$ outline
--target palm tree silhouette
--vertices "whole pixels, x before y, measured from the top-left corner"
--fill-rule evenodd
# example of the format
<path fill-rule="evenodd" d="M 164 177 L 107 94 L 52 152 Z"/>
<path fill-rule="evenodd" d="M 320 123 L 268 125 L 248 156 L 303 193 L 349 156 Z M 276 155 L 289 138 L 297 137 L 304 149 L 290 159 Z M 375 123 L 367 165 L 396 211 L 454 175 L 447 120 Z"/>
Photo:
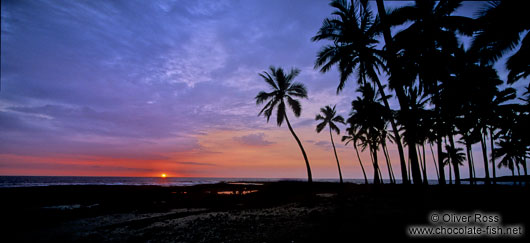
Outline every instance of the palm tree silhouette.
<path fill-rule="evenodd" d="M 302 83 L 293 81 L 294 79 L 300 72 L 300 70 L 293 68 L 287 75 L 281 67 L 276 68 L 272 65 L 269 69 L 270 73 L 265 71 L 259 74 L 272 90 L 271 92 L 260 91 L 255 98 L 257 106 L 267 102 L 265 106 L 261 110 L 258 115 L 259 116 L 264 115 L 267 119 L 268 122 L 275 108 L 277 108 L 277 125 L 281 126 L 284 120 L 287 124 L 290 131 L 300 148 L 304 158 L 306 166 L 308 178 L 308 182 L 312 182 L 312 177 L 310 165 L 305 151 L 300 140 L 294 131 L 289 121 L 286 111 L 286 102 L 291 109 L 296 117 L 300 116 L 302 109 L 300 102 L 292 97 L 301 98 L 307 98 L 307 91 L 305 87 Z"/>
<path fill-rule="evenodd" d="M 388 52 L 386 56 L 388 60 L 390 72 L 390 87 L 412 86 L 418 78 L 419 88 L 433 95 L 432 101 L 436 104 L 438 99 L 439 91 L 438 82 L 443 81 L 449 77 L 448 69 L 453 53 L 458 47 L 458 41 L 455 31 L 468 35 L 473 33 L 471 26 L 472 19 L 451 14 L 461 5 L 461 1 L 443 1 L 417 0 L 414 5 L 402 7 L 393 11 L 386 15 L 382 1 L 378 1 L 378 7 L 381 18 L 386 20 L 383 24 Z M 415 146 L 409 146 L 409 155 L 412 168 L 413 177 L 421 178 Z M 391 39 L 389 35 L 389 26 L 402 24 L 412 22 L 407 28 L 399 32 Z M 402 110 L 406 110 L 408 106 L 403 90 L 396 88 L 396 94 Z M 440 184 L 445 184 L 445 177 L 440 152 L 439 157 Z M 442 131 L 438 131 L 437 150 L 442 152 Z M 408 122 L 404 124 L 406 130 L 415 130 L 416 123 Z M 441 130 L 442 121 L 437 120 L 437 130 Z M 439 107 L 435 104 L 435 113 L 439 113 Z M 407 143 L 412 144 L 413 140 Z"/>
<path fill-rule="evenodd" d="M 463 164 L 463 162 L 465 159 L 465 155 L 462 151 L 464 150 L 461 148 L 456 148 L 453 146 L 446 145 L 446 150 L 447 152 L 444 161 L 443 161 L 445 165 L 452 165 L 455 177 L 455 182 L 456 186 L 461 184 L 460 179 L 459 166 Z"/>
<path fill-rule="evenodd" d="M 519 165 L 522 165 L 524 171 L 524 175 L 528 176 L 526 161 L 530 156 L 529 130 L 528 125 L 530 121 L 529 97 L 525 98 L 521 98 L 520 101 L 526 101 L 526 104 L 519 104 L 515 103 L 498 106 L 496 110 L 498 120 L 495 127 L 499 129 L 495 136 L 499 138 L 495 150 L 495 158 L 501 160 L 497 168 L 507 167 L 512 171 L 512 175 L 514 175 L 513 167 L 517 166 L 519 176 L 520 174 Z M 525 95 L 530 95 L 527 91 Z"/>
<path fill-rule="evenodd" d="M 368 184 L 368 181 L 366 173 L 360 157 L 358 149 L 357 144 L 361 139 L 359 135 L 357 130 L 354 125 L 350 124 L 350 126 L 346 130 L 347 135 L 343 136 L 341 140 L 343 143 L 344 141 L 346 146 L 347 145 L 351 142 L 356 152 L 357 157 L 362 170 L 365 181 L 365 184 Z"/>
<path fill-rule="evenodd" d="M 530 73 L 530 35 L 527 34 L 521 41 L 521 35 L 526 31 L 530 30 L 530 21 L 524 21 L 527 17 L 527 9 L 518 2 L 514 1 L 497 1 L 495 2 L 490 2 L 488 7 L 484 8 L 480 13 L 480 16 L 477 21 L 480 29 L 474 39 L 471 48 L 472 51 L 480 53 L 480 58 L 484 64 L 491 64 L 495 62 L 505 54 L 514 49 L 521 43 L 519 50 L 509 57 L 506 63 L 506 67 L 509 72 L 507 82 L 510 84 L 522 78 L 527 77 Z"/>
<path fill-rule="evenodd" d="M 331 14 L 337 17 L 331 18 L 326 18 L 318 32 L 311 41 L 329 40 L 334 43 L 326 45 L 319 51 L 315 64 L 315 68 L 320 68 L 320 72 L 326 72 L 330 70 L 332 66 L 337 65 L 341 74 L 339 84 L 337 88 L 337 94 L 342 90 L 346 82 L 352 73 L 357 72 L 357 83 L 363 84 L 370 80 L 376 84 L 380 93 L 383 102 L 387 110 L 390 111 L 390 107 L 382 85 L 378 77 L 379 68 L 385 67 L 382 57 L 382 51 L 376 49 L 376 45 L 378 41 L 376 37 L 379 33 L 378 25 L 378 21 L 374 19 L 372 13 L 367 7 L 367 1 L 356 2 L 352 1 L 349 3 L 344 0 L 334 0 L 329 4 L 337 10 Z M 406 164 L 403 151 L 403 147 L 396 123 L 394 119 L 390 119 L 392 128 L 399 154 L 403 182 L 408 184 L 408 179 L 406 171 Z"/>
<path fill-rule="evenodd" d="M 380 100 L 377 96 L 376 92 L 369 83 L 366 83 L 357 90 L 363 95 L 352 102 L 352 110 L 347 121 L 352 127 L 358 127 L 358 133 L 362 150 L 369 148 L 373 166 L 374 168 L 374 183 L 377 184 L 382 183 L 378 161 L 377 151 L 382 139 L 381 133 L 383 131 L 388 118 L 388 113 L 383 105 L 379 104 Z"/>
<path fill-rule="evenodd" d="M 344 119 L 342 116 L 336 114 L 336 106 L 332 107 L 328 105 L 320 109 L 321 113 L 315 116 L 315 121 L 322 121 L 315 127 L 318 134 L 327 126 L 329 127 L 329 131 L 330 137 L 334 152 L 338 168 L 340 183 L 343 183 L 343 179 L 340 165 L 332 135 L 332 130 L 339 134 L 340 134 L 340 130 L 335 123 L 345 124 Z"/>
<path fill-rule="evenodd" d="M 388 132 L 386 124 L 385 125 L 385 126 L 381 132 L 381 147 L 383 151 L 384 157 L 385 155 L 385 160 L 387 165 L 387 169 L 389 174 L 389 179 L 391 184 L 395 184 L 396 182 L 393 170 L 391 163 L 391 161 L 387 148 L 386 140 L 389 139 L 389 141 L 393 141 L 393 139 L 391 135 Z"/>

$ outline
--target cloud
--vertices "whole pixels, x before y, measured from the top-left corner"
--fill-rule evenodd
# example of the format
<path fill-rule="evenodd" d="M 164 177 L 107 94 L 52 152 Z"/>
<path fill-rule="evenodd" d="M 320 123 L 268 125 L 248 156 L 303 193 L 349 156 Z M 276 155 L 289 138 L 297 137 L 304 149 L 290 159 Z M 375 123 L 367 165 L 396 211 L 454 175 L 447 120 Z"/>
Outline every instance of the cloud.
<path fill-rule="evenodd" d="M 216 164 L 212 163 L 196 162 L 175 162 L 173 163 L 185 165 L 189 165 L 206 166 L 217 166 Z"/>
<path fill-rule="evenodd" d="M 221 153 L 200 145 L 197 136 L 216 130 L 235 132 L 277 129 L 274 122 L 266 123 L 264 117 L 256 117 L 261 107 L 255 105 L 254 96 L 267 87 L 258 74 L 273 65 L 289 69 L 294 66 L 303 70 L 296 80 L 305 84 L 308 90 L 309 99 L 302 99 L 302 116 L 295 119 L 291 111 L 287 112 L 296 131 L 304 129 L 314 131 L 314 117 L 322 106 L 335 103 L 340 114 L 346 117 L 352 99 L 357 95 L 355 80 L 349 80 L 342 94 L 335 94 L 340 74 L 334 68 L 324 75 L 313 68 L 316 53 L 324 43 L 310 40 L 332 10 L 327 1 L 285 1 L 281 0 L 261 1 L 81 1 L 55 0 L 15 1 L 1 1 L 1 50 L 0 135 L 0 157 L 12 155 L 76 157 L 97 165 L 104 158 L 140 160 L 147 164 L 149 160 L 171 162 L 175 157 L 187 161 L 214 161 L 204 156 Z M 275 143 L 266 139 L 265 133 L 252 133 L 233 138 L 232 142 L 254 146 L 267 146 Z M 393 97 L 390 102 L 394 109 L 397 103 Z M 194 156 L 184 158 L 178 156 L 183 153 Z"/>
<path fill-rule="evenodd" d="M 325 141 L 321 140 L 321 141 L 314 142 L 313 144 L 325 150 L 331 149 L 332 147 L 331 142 L 327 141 Z"/>
<path fill-rule="evenodd" d="M 238 142 L 242 144 L 253 146 L 265 146 L 270 145 L 275 143 L 270 141 L 265 140 L 265 134 L 263 133 L 254 133 L 256 134 L 251 134 L 239 137 L 234 137 L 233 140 Z"/>

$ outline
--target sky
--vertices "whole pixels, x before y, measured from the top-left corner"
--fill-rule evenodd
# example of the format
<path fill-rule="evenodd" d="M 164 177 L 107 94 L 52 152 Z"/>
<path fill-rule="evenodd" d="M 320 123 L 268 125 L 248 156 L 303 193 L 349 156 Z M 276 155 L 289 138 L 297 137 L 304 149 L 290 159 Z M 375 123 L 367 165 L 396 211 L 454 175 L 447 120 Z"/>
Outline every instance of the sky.
<path fill-rule="evenodd" d="M 302 101 L 303 111 L 301 117 L 295 119 L 292 113 L 288 115 L 307 152 L 315 178 L 336 178 L 338 173 L 328 132 L 316 134 L 314 117 L 324 105 L 336 105 L 339 113 L 347 117 L 352 99 L 357 96 L 355 82 L 349 81 L 341 94 L 335 94 L 339 73 L 334 69 L 324 75 L 313 69 L 316 53 L 325 42 L 310 42 L 323 21 L 333 11 L 326 1 L 235 0 L 159 1 L 80 1 L 58 0 L 48 1 L 4 0 L 1 4 L 0 175 L 138 176 L 158 176 L 162 173 L 175 177 L 231 177 L 306 178 L 305 163 L 297 145 L 285 125 L 281 127 L 257 115 L 260 108 L 254 102 L 255 94 L 268 88 L 258 74 L 272 65 L 286 69 L 299 68 L 301 73 L 296 80 L 305 83 L 310 98 Z M 342 135 L 334 137 L 345 178 L 363 178 L 352 147 L 346 147 L 339 141 Z M 457 14 L 472 15 L 482 3 L 472 2 L 464 5 Z M 390 153 L 396 177 L 400 177 L 396 148 L 391 144 Z M 367 151 L 361 155 L 369 176 L 373 176 Z M 432 161 L 428 158 L 429 177 L 435 179 Z M 388 2 L 387 8 L 402 5 L 408 2 Z M 476 161 L 481 160 L 478 146 L 475 152 Z M 477 163 L 477 175 L 481 175 L 481 163 Z M 397 102 L 391 100 L 391 107 L 398 108 Z M 460 174 L 466 175 L 468 169 L 463 167 Z M 500 76 L 506 75 L 500 65 Z M 382 175 L 387 178 L 385 166 Z"/>

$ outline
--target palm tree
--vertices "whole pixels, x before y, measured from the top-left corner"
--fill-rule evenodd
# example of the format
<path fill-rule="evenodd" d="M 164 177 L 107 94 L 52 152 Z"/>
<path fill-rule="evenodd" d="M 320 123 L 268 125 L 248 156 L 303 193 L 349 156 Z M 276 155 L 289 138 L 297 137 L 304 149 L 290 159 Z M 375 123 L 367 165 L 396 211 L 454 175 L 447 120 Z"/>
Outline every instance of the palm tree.
<path fill-rule="evenodd" d="M 519 164 L 523 164 L 523 169 L 525 166 L 524 160 L 528 157 L 527 153 L 527 149 L 524 144 L 519 141 L 515 141 L 512 136 L 503 136 L 499 142 L 497 143 L 498 147 L 495 151 L 500 159 L 498 166 L 498 168 L 507 167 L 512 171 L 512 177 L 514 174 L 514 166 L 518 166 Z"/>
<path fill-rule="evenodd" d="M 326 18 L 318 32 L 312 39 L 312 41 L 328 40 L 334 42 L 323 47 L 318 53 L 315 68 L 320 68 L 320 72 L 326 72 L 330 70 L 332 66 L 337 65 L 341 74 L 340 80 L 337 90 L 337 94 L 342 90 L 346 82 L 352 73 L 357 72 L 357 83 L 363 84 L 370 80 L 376 84 L 380 93 L 386 110 L 390 111 L 387 94 L 385 95 L 383 86 L 378 77 L 379 68 L 384 68 L 384 62 L 382 59 L 382 51 L 375 49 L 378 42 L 377 37 L 379 33 L 378 28 L 377 20 L 374 20 L 372 13 L 367 7 L 366 1 L 348 3 L 346 0 L 334 0 L 329 4 L 337 10 L 331 14 L 335 16 L 334 18 Z M 401 139 L 394 119 L 390 119 L 390 121 L 398 150 L 400 158 L 403 183 L 408 183 L 408 179 L 406 171 L 406 166 Z"/>
<path fill-rule="evenodd" d="M 391 76 L 389 81 L 390 87 L 395 89 L 402 110 L 406 110 L 408 106 L 403 90 L 398 87 L 412 86 L 418 78 L 420 88 L 433 95 L 431 100 L 435 105 L 435 113 L 439 113 L 439 108 L 436 104 L 439 98 L 439 91 L 438 82 L 442 82 L 449 77 L 448 68 L 454 50 L 458 48 L 458 39 L 455 31 L 468 35 L 473 33 L 471 27 L 472 19 L 451 14 L 461 5 L 461 1 L 451 1 L 417 0 L 414 5 L 402 7 L 386 15 L 382 0 L 378 2 L 379 14 L 384 21 L 382 26 L 387 47 L 387 57 Z M 438 131 L 437 144 L 440 176 L 439 183 L 445 185 L 445 177 L 441 158 L 442 144 L 442 132 Z M 413 171 L 420 178 L 415 146 L 409 146 L 409 155 Z M 407 28 L 397 33 L 392 40 L 390 34 L 389 26 L 401 25 L 405 23 L 411 23 Z M 406 130 L 415 130 L 416 123 L 408 122 L 404 124 Z M 442 120 L 437 120 L 436 125 L 438 130 L 442 130 Z M 413 140 L 408 142 L 412 144 Z"/>
<path fill-rule="evenodd" d="M 380 100 L 377 96 L 376 92 L 369 83 L 366 83 L 357 90 L 363 95 L 352 102 L 352 110 L 347 121 L 352 127 L 358 127 L 358 134 L 360 139 L 362 150 L 369 148 L 373 166 L 374 168 L 374 183 L 377 184 L 382 183 L 379 169 L 377 152 L 382 139 L 381 135 L 386 123 L 386 119 L 388 119 L 388 113 L 383 105 L 379 104 Z"/>
<path fill-rule="evenodd" d="M 469 177 L 470 183 L 474 184 L 475 170 L 474 161 L 472 153 L 472 145 L 480 141 L 480 133 L 476 129 L 472 129 L 475 124 L 476 123 L 472 123 L 470 118 L 472 116 L 471 112 L 466 112 L 463 116 L 458 119 L 456 123 L 456 127 L 458 128 L 458 132 L 461 136 L 459 142 L 465 146 L 468 164 L 469 172 Z"/>
<path fill-rule="evenodd" d="M 381 145 L 387 166 L 388 171 L 389 175 L 389 179 L 391 184 L 395 184 L 396 182 L 391 163 L 391 161 L 390 157 L 388 153 L 386 141 L 387 137 L 389 140 L 390 141 L 392 141 L 392 136 L 389 135 L 385 123 L 385 126 L 381 132 Z"/>
<path fill-rule="evenodd" d="M 259 116 L 264 115 L 267 119 L 268 122 L 275 108 L 277 108 L 277 125 L 281 126 L 284 120 L 287 124 L 289 129 L 299 146 L 304 158 L 306 166 L 308 178 L 308 182 L 312 183 L 312 177 L 310 165 L 305 151 L 300 140 L 294 131 L 289 121 L 286 110 L 286 102 L 291 109 L 296 117 L 300 116 L 302 109 L 300 102 L 294 98 L 307 98 L 307 91 L 305 87 L 302 83 L 293 81 L 294 79 L 300 72 L 300 70 L 293 68 L 287 75 L 281 67 L 276 68 L 273 66 L 269 67 L 270 73 L 265 71 L 259 74 L 272 90 L 269 92 L 261 91 L 255 98 L 257 106 L 267 102 L 265 106 L 261 110 L 258 115 Z"/>
<path fill-rule="evenodd" d="M 421 94 L 419 89 L 413 86 L 409 86 L 406 94 L 407 102 L 409 105 L 408 109 L 398 111 L 398 122 L 406 128 L 408 124 L 417 124 L 413 126 L 408 125 L 408 129 L 404 130 L 403 135 L 406 144 L 409 149 L 409 153 L 413 152 L 417 153 L 416 146 L 424 143 L 427 134 L 426 131 L 427 128 L 425 122 L 427 118 L 426 114 L 427 112 L 424 107 L 428 100 L 425 94 Z M 423 160 L 423 167 L 420 159 L 418 164 L 421 168 L 423 179 L 422 183 L 428 184 L 425 163 Z M 408 156 L 418 158 L 418 154 L 412 155 Z"/>
<path fill-rule="evenodd" d="M 343 179 L 340 165 L 336 150 L 334 143 L 332 134 L 332 130 L 339 134 L 340 134 L 340 130 L 335 123 L 345 124 L 344 119 L 342 116 L 336 114 L 336 106 L 332 107 L 328 105 L 320 109 L 321 114 L 316 115 L 315 120 L 322 121 L 315 127 L 318 134 L 327 126 L 329 127 L 329 131 L 330 137 L 334 152 L 338 168 L 340 183 L 343 183 Z"/>
<path fill-rule="evenodd" d="M 471 49 L 472 50 L 479 53 L 483 63 L 487 64 L 491 64 L 495 62 L 504 55 L 517 47 L 521 43 L 519 50 L 509 57 L 506 63 L 506 67 L 509 72 L 507 80 L 509 84 L 526 77 L 530 74 L 530 36 L 527 32 L 525 37 L 521 41 L 521 35 L 526 31 L 530 30 L 530 21 L 525 21 L 527 18 L 527 8 L 523 7 L 519 2 L 513 1 L 496 1 L 488 3 L 490 5 L 482 10 L 478 19 L 478 26 L 480 26 L 480 30 L 474 38 Z"/>
<path fill-rule="evenodd" d="M 528 127 L 530 115 L 529 99 L 521 98 L 522 101 L 526 101 L 526 104 L 512 104 L 499 106 L 497 110 L 498 118 L 497 128 L 499 129 L 495 136 L 499 138 L 495 152 L 496 158 L 501 160 L 497 167 L 505 166 L 512 170 L 512 175 L 514 174 L 513 169 L 516 165 L 519 173 L 519 165 L 522 165 L 524 171 L 524 175 L 528 175 L 526 161 L 530 156 L 529 131 Z M 529 94 L 528 92 L 524 94 Z"/>
<path fill-rule="evenodd" d="M 459 185 L 461 184 L 460 179 L 459 166 L 463 164 L 463 161 L 465 161 L 465 155 L 462 151 L 464 150 L 461 148 L 456 148 L 452 146 L 447 145 L 446 148 L 447 153 L 444 160 L 444 164 L 448 165 L 452 165 L 455 177 L 455 184 Z"/>
<path fill-rule="evenodd" d="M 357 130 L 354 125 L 350 124 L 351 126 L 345 130 L 348 135 L 342 137 L 341 142 L 346 142 L 345 145 L 347 145 L 351 142 L 356 152 L 357 157 L 362 170 L 365 181 L 365 184 L 368 184 L 368 181 L 366 173 L 360 157 L 357 145 L 361 138 L 360 137 Z"/>

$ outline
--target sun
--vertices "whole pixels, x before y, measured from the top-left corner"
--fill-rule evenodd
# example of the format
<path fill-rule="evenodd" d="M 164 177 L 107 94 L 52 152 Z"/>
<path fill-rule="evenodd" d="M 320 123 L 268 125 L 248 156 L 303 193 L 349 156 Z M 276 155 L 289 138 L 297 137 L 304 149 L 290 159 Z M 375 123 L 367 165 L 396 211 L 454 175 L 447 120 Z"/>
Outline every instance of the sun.
<path fill-rule="evenodd" d="M 161 176 L 161 178 L 166 178 L 168 176 L 164 173 L 162 173 Z"/>

